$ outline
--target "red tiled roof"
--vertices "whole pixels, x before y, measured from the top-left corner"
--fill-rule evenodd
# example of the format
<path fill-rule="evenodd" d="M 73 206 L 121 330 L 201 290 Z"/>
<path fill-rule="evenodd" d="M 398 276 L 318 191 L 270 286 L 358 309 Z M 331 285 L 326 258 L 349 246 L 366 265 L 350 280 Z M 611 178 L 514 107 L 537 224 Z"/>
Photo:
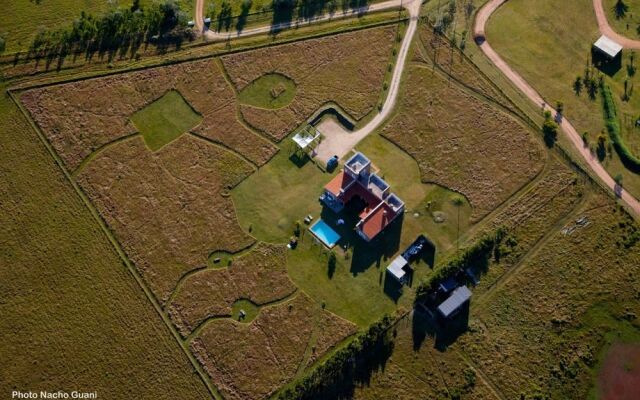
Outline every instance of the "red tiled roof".
<path fill-rule="evenodd" d="M 325 186 L 325 190 L 329 191 L 337 197 L 340 193 L 340 190 L 345 188 L 355 179 L 343 171 L 342 171 L 337 175 Z"/>
<path fill-rule="evenodd" d="M 396 214 L 391 207 L 390 207 L 384 202 L 380 207 L 363 219 L 362 223 L 359 228 L 369 239 L 373 239 L 378 234 L 395 218 Z"/>

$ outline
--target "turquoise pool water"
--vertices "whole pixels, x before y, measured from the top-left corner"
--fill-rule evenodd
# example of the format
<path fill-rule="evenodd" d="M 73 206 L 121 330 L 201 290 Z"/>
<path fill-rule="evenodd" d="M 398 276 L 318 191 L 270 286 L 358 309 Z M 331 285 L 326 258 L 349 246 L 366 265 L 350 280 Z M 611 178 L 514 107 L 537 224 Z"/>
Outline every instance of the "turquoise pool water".
<path fill-rule="evenodd" d="M 328 247 L 330 248 L 334 247 L 339 240 L 341 236 L 336 232 L 328 225 L 324 221 L 320 219 L 312 226 L 309 229 L 312 233 Z"/>

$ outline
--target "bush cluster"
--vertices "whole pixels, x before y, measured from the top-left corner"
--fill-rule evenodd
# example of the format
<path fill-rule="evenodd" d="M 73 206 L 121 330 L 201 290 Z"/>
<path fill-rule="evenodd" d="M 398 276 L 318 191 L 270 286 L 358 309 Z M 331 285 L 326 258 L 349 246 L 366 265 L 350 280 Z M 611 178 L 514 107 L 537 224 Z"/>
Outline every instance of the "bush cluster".
<path fill-rule="evenodd" d="M 621 129 L 619 120 L 617 114 L 616 106 L 610 88 L 602 82 L 601 87 L 605 125 L 615 149 L 626 167 L 635 172 L 640 172 L 640 159 L 632 154 L 628 147 L 626 145 L 621 135 Z"/>

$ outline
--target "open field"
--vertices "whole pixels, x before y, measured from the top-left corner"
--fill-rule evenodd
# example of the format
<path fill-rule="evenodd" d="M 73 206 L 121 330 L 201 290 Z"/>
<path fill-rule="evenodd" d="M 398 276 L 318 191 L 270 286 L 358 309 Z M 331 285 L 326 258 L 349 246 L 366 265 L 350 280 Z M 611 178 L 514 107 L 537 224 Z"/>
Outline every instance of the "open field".
<path fill-rule="evenodd" d="M 598 38 L 599 32 L 591 0 L 582 0 L 558 3 L 548 0 L 539 1 L 534 8 L 526 1 L 512 0 L 498 9 L 487 26 L 487 36 L 495 50 L 551 104 L 561 100 L 564 104 L 564 114 L 580 132 L 586 132 L 589 146 L 596 152 L 598 137 L 604 126 L 600 93 L 591 96 L 583 85 L 580 91 L 576 91 L 574 84 L 577 77 L 585 78 L 592 43 Z M 606 84 L 610 86 L 615 97 L 625 139 L 631 148 L 638 148 L 640 141 L 638 130 L 634 127 L 640 105 L 640 97 L 632 88 L 640 82 L 634 68 L 629 68 L 631 52 L 624 50 L 621 68 L 616 71 L 607 71 L 609 75 L 598 72 L 595 68 L 590 68 L 590 74 L 598 79 L 602 76 Z M 610 146 L 605 142 L 606 155 L 602 163 L 611 176 L 622 175 L 625 188 L 636 197 L 640 195 L 640 176 L 630 171 L 623 166 L 617 153 Z M 625 98 L 625 80 L 628 90 Z"/>
<path fill-rule="evenodd" d="M 237 252 L 251 245 L 255 241 L 239 228 L 228 193 L 229 189 L 253 171 L 250 165 L 231 153 L 192 135 L 184 135 L 153 154 L 138 136 L 108 148 L 95 157 L 76 178 L 116 235 L 127 253 L 162 303 L 166 301 L 181 277 L 187 272 L 206 265 L 209 254 L 216 251 Z"/>
<path fill-rule="evenodd" d="M 360 120 L 375 109 L 383 86 L 384 77 L 392 57 L 392 48 L 396 40 L 397 26 L 387 26 L 305 41 L 247 52 L 223 56 L 222 61 L 225 68 L 237 90 L 241 91 L 249 84 L 262 76 L 275 73 L 285 75 L 296 83 L 296 94 L 292 102 L 285 107 L 274 110 L 263 109 L 245 105 L 241 106 L 241 114 L 248 124 L 279 142 L 322 106 L 329 102 L 336 103 L 355 119 Z M 366 67 L 360 62 L 367 59 Z M 369 43 L 377 43 L 371 47 Z"/>
<path fill-rule="evenodd" d="M 431 336 L 423 336 L 423 330 L 428 329 L 426 319 L 420 314 L 413 314 L 402 319 L 394 329 L 393 333 L 395 337 L 393 349 L 386 363 L 378 370 L 373 373 L 369 382 L 363 382 L 355 388 L 354 399 L 388 399 L 392 398 L 400 400 L 427 399 L 468 399 L 487 400 L 497 398 L 490 389 L 456 352 L 448 351 L 442 352 L 435 348 L 435 339 Z"/>
<path fill-rule="evenodd" d="M 156 151 L 200 123 L 202 119 L 198 114 L 194 112 L 179 93 L 175 90 L 171 90 L 163 96 L 136 113 L 131 117 L 131 121 L 142 135 L 147 146 L 151 151 Z"/>
<path fill-rule="evenodd" d="M 501 284 L 480 308 L 471 322 L 471 333 L 462 337 L 461 347 L 470 359 L 489 376 L 502 393 L 508 398 L 537 393 L 550 398 L 586 398 L 593 386 L 593 378 L 598 365 L 599 354 L 619 337 L 640 339 L 640 328 L 635 317 L 640 310 L 637 298 L 640 237 L 636 223 L 610 200 L 598 192 L 573 216 L 577 219 L 584 217 L 587 223 L 579 226 L 572 221 L 564 227 L 573 226 L 569 234 L 557 227 L 539 249 L 525 261 L 520 271 Z"/>
<path fill-rule="evenodd" d="M 231 316 L 233 303 L 239 299 L 245 299 L 258 306 L 285 298 L 293 293 L 296 289 L 288 278 L 286 268 L 286 247 L 282 245 L 270 245 L 259 243 L 248 253 L 234 258 L 228 267 L 202 270 L 190 275 L 178 288 L 177 293 L 168 307 L 172 319 L 183 335 L 187 335 L 204 320 L 211 317 Z"/>
<path fill-rule="evenodd" d="M 323 310 L 302 292 L 288 302 L 264 308 L 255 320 L 247 325 L 228 319 L 213 321 L 206 325 L 200 335 L 191 342 L 191 348 L 227 399 L 257 399 L 266 397 L 295 376 L 299 368 L 304 368 L 308 357 L 312 354 L 313 348 L 327 350 L 355 331 L 353 325 Z M 321 341 L 317 348 L 315 339 L 319 334 Z"/>
<path fill-rule="evenodd" d="M 21 99 L 69 169 L 74 170 L 93 152 L 117 139 L 138 132 L 130 118 L 137 112 L 172 90 L 177 90 L 195 111 L 203 117 L 202 121 L 192 132 L 232 149 L 258 165 L 265 163 L 277 150 L 270 142 L 244 127 L 237 119 L 235 94 L 214 59 L 207 59 L 183 64 L 147 69 L 129 73 L 67 83 L 29 90 L 21 94 Z M 126 98 L 124 102 L 114 100 Z"/>
<path fill-rule="evenodd" d="M 451 42 L 442 36 L 435 33 L 433 28 L 430 24 L 422 23 L 419 28 L 419 41 L 417 45 L 415 57 L 418 60 L 436 67 L 443 72 L 467 87 L 503 106 L 514 112 L 518 112 L 511 102 L 498 87 L 482 74 L 478 70 L 473 63 L 462 54 L 458 47 L 452 47 Z"/>
<path fill-rule="evenodd" d="M 477 221 L 503 202 L 538 173 L 543 165 L 543 153 L 541 147 L 527 128 L 511 116 L 449 83 L 431 69 L 418 66 L 410 66 L 405 85 L 405 95 L 400 101 L 399 110 L 388 125 L 383 128 L 382 135 L 398 145 L 418 160 L 423 182 L 433 182 L 447 187 L 464 195 L 473 207 L 472 220 Z"/>
<path fill-rule="evenodd" d="M 10 390 L 66 390 L 97 391 L 103 398 L 209 399 L 210 395 L 186 356 L 107 239 L 94 218 L 59 169 L 27 121 L 4 92 L 0 98 L 0 205 L 0 267 L 0 329 L 2 333 L 0 352 L 4 371 L 0 376 L 0 392 L 10 397 Z"/>

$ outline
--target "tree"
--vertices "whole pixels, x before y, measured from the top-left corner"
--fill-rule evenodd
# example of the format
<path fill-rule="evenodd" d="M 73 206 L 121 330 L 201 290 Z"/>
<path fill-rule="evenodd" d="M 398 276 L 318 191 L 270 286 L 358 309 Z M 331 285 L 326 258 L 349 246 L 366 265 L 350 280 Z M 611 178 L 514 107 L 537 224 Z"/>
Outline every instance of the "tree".
<path fill-rule="evenodd" d="M 3 35 L 0 35 L 0 54 L 4 52 L 6 48 L 6 40 Z"/>
<path fill-rule="evenodd" d="M 577 76 L 574 82 L 573 87 L 575 94 L 579 96 L 581 94 L 583 86 L 583 82 L 581 76 Z"/>
<path fill-rule="evenodd" d="M 544 116 L 545 119 L 543 124 L 542 129 L 544 140 L 547 146 L 551 148 L 555 143 L 557 139 L 557 135 L 558 125 L 553 121 L 551 111 L 545 111 Z"/>
<path fill-rule="evenodd" d="M 614 178 L 615 183 L 619 186 L 622 186 L 623 181 L 623 177 L 622 174 L 618 173 Z"/>
<path fill-rule="evenodd" d="M 556 104 L 556 110 L 558 114 L 562 115 L 564 110 L 564 105 L 562 101 L 557 101 Z"/>
<path fill-rule="evenodd" d="M 614 6 L 614 12 L 616 19 L 621 19 L 625 18 L 629 7 L 628 6 L 623 0 L 617 0 L 615 5 Z"/>
<path fill-rule="evenodd" d="M 335 272 L 337 262 L 337 258 L 335 253 L 332 250 L 329 254 L 327 266 L 328 266 L 328 270 L 327 273 L 330 280 L 333 276 Z"/>

